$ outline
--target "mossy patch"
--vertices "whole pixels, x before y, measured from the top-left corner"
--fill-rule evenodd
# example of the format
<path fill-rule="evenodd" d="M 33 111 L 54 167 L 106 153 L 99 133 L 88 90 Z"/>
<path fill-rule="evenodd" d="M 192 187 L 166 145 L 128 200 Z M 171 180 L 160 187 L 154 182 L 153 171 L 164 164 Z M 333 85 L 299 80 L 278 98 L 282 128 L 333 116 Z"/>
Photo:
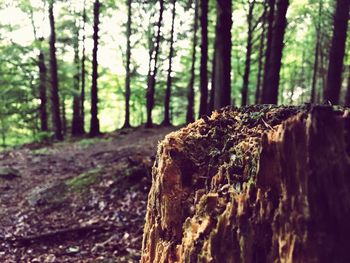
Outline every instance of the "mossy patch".
<path fill-rule="evenodd" d="M 88 139 L 83 139 L 77 142 L 76 144 L 80 146 L 82 148 L 86 148 L 99 142 L 108 142 L 112 140 L 112 138 L 86 138 Z"/>
<path fill-rule="evenodd" d="M 96 168 L 83 173 L 73 178 L 66 181 L 66 183 L 72 191 L 81 192 L 87 190 L 88 187 L 94 184 L 98 181 L 101 174 L 101 168 Z"/>

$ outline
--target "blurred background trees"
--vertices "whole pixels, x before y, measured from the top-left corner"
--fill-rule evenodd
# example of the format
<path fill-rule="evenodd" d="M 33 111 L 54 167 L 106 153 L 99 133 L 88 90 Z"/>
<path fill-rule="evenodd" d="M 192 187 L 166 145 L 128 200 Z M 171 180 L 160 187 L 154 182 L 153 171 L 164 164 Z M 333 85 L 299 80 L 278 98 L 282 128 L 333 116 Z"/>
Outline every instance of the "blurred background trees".
<path fill-rule="evenodd" d="M 67 136 L 82 136 L 87 130 L 91 136 L 121 128 L 143 125 L 150 127 L 158 124 L 177 125 L 192 122 L 197 117 L 227 105 L 239 106 L 260 103 L 299 104 L 307 102 L 350 105 L 350 68 L 348 27 L 349 15 L 349 0 L 261 0 L 237 1 L 207 0 L 115 0 L 101 1 L 83 0 L 25 0 L 15 1 L 5 0 L 0 3 L 0 132 L 2 145 L 10 145 L 48 138 L 62 139 Z"/>

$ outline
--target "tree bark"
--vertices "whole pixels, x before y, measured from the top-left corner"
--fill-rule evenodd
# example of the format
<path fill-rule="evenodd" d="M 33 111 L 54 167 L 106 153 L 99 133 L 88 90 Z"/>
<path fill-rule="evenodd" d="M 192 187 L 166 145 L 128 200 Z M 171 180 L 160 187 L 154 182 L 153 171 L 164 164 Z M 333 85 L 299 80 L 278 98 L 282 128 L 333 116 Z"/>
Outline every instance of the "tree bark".
<path fill-rule="evenodd" d="M 251 1 L 253 2 L 249 2 L 249 6 L 247 19 L 248 27 L 247 41 L 246 52 L 245 69 L 243 79 L 243 85 L 241 94 L 242 96 L 241 105 L 244 106 L 248 104 L 249 104 L 249 96 L 248 92 L 249 84 L 249 79 L 251 64 L 252 43 L 253 33 L 253 13 L 255 4 L 255 0 Z"/>
<path fill-rule="evenodd" d="M 50 37 L 50 61 L 51 83 L 51 95 L 52 119 L 54 131 L 54 138 L 57 140 L 63 140 L 62 125 L 60 113 L 59 85 L 58 80 L 56 49 L 55 45 L 56 41 L 55 26 L 55 21 L 53 12 L 54 0 L 50 0 L 49 5 L 49 10 L 50 32 L 51 30 Z"/>
<path fill-rule="evenodd" d="M 172 61 L 174 53 L 174 26 L 176 11 L 176 0 L 172 0 L 173 7 L 172 10 L 172 23 L 170 35 L 170 47 L 169 56 L 168 61 L 169 59 L 169 64 L 167 78 L 167 83 L 164 100 L 164 118 L 163 125 L 168 126 L 172 125 L 171 124 L 170 117 L 170 101 L 171 97 L 172 79 Z"/>
<path fill-rule="evenodd" d="M 249 262 L 350 262 L 348 246 L 350 239 L 350 180 L 348 173 L 350 166 L 349 156 L 350 152 L 349 144 L 350 120 L 348 112 L 336 112 L 330 107 L 325 106 L 312 108 L 288 107 L 275 107 L 260 105 L 237 110 L 227 109 L 216 112 L 209 118 L 199 120 L 183 129 L 167 136 L 159 146 L 152 177 L 153 184 L 149 195 L 142 250 L 141 262 Z"/>
<path fill-rule="evenodd" d="M 262 71 L 264 64 L 264 52 L 265 48 L 266 28 L 266 23 L 267 7 L 268 7 L 267 3 L 264 3 L 264 9 L 262 19 L 263 19 L 262 24 L 262 31 L 260 37 L 259 51 L 258 64 L 258 68 L 257 81 L 255 95 L 255 104 L 259 104 L 261 100 L 261 85 Z"/>
<path fill-rule="evenodd" d="M 127 128 L 131 127 L 130 122 L 130 98 L 131 92 L 130 88 L 131 76 L 130 68 L 131 50 L 131 45 L 130 41 L 131 35 L 131 19 L 132 11 L 131 13 L 132 0 L 127 0 L 128 12 L 128 16 L 126 34 L 127 41 L 126 54 L 126 68 L 125 89 L 125 121 L 123 127 Z"/>
<path fill-rule="evenodd" d="M 211 85 L 210 94 L 208 108 L 208 112 L 209 116 L 214 110 L 215 96 L 215 83 L 216 77 L 215 79 L 216 69 L 216 47 L 217 45 L 215 40 L 214 47 L 214 52 L 212 60 L 212 68 Z"/>
<path fill-rule="evenodd" d="M 66 99 L 64 95 L 63 94 L 61 101 L 60 105 L 61 105 L 62 121 L 62 130 L 64 137 L 67 133 L 67 124 L 66 107 L 66 103 L 65 105 Z"/>
<path fill-rule="evenodd" d="M 82 132 L 84 135 L 85 131 L 85 109 L 84 105 L 85 101 L 85 77 L 86 73 L 85 64 L 86 55 L 85 54 L 86 50 L 85 43 L 86 36 L 85 29 L 86 21 L 87 19 L 85 6 L 86 0 L 84 0 L 84 5 L 82 18 L 83 22 L 83 26 L 82 31 L 83 31 L 82 44 L 82 49 L 81 68 L 81 107 L 80 105 L 81 113 L 81 117 L 80 121 L 81 121 Z"/>
<path fill-rule="evenodd" d="M 40 51 L 40 53 L 38 57 L 39 77 L 39 87 L 40 105 L 39 109 L 40 115 L 40 119 L 41 131 L 46 132 L 48 131 L 48 123 L 47 102 L 47 94 L 46 90 L 47 90 L 46 86 L 47 80 L 47 68 L 46 68 L 44 55 L 42 51 Z"/>
<path fill-rule="evenodd" d="M 345 106 L 350 107 L 350 66 L 348 66 L 348 72 L 349 76 L 348 74 L 347 90 L 345 100 Z"/>
<path fill-rule="evenodd" d="M 316 29 L 316 42 L 314 59 L 313 72 L 312 82 L 311 89 L 311 94 L 310 101 L 311 103 L 315 103 L 316 99 L 316 88 L 317 82 L 318 68 L 319 54 L 320 44 L 321 24 L 322 8 L 323 4 L 323 0 L 319 0 L 318 20 L 317 22 Z"/>
<path fill-rule="evenodd" d="M 208 56 L 208 0 L 200 0 L 200 14 L 201 36 L 201 48 L 200 71 L 200 98 L 199 117 L 207 114 L 208 107 L 208 74 L 207 70 Z"/>
<path fill-rule="evenodd" d="M 329 58 L 329 63 L 327 77 L 327 83 L 325 92 L 324 97 L 325 100 L 330 102 L 333 104 L 339 104 L 339 100 L 342 81 L 343 61 L 344 58 L 346 41 L 349 16 L 350 0 L 336 0 L 336 9 L 334 17 L 333 30 L 333 35 Z"/>
<path fill-rule="evenodd" d="M 260 99 L 262 103 L 262 94 L 264 90 L 268 89 L 267 77 L 269 69 L 269 67 L 268 63 L 270 60 L 270 56 L 272 48 L 272 43 L 274 26 L 275 14 L 275 8 L 276 0 L 266 0 L 267 2 L 268 8 L 267 23 L 268 21 L 267 32 L 266 46 L 264 67 L 263 80 L 261 92 Z"/>
<path fill-rule="evenodd" d="M 98 114 L 98 88 L 97 84 L 98 76 L 98 63 L 97 59 L 98 43 L 99 38 L 98 34 L 99 28 L 99 22 L 100 4 L 99 0 L 94 1 L 94 27 L 93 40 L 94 44 L 93 49 L 92 72 L 92 77 L 91 100 L 91 117 L 90 132 L 90 136 L 96 136 L 100 134 Z"/>
<path fill-rule="evenodd" d="M 214 109 L 218 109 L 231 104 L 231 49 L 232 45 L 231 40 L 232 14 L 232 2 L 224 0 L 217 0 L 217 16 L 216 33 L 215 70 L 215 88 Z"/>
<path fill-rule="evenodd" d="M 195 74 L 196 54 L 197 41 L 198 21 L 198 1 L 200 0 L 194 0 L 195 2 L 195 7 L 194 13 L 195 11 L 194 17 L 193 32 L 193 41 L 192 54 L 191 75 L 189 83 L 187 97 L 188 101 L 186 117 L 186 123 L 190 123 L 194 121 L 195 120 L 194 113 L 194 88 Z"/>
<path fill-rule="evenodd" d="M 150 69 L 148 74 L 147 89 L 146 100 L 147 98 L 147 115 L 146 128 L 151 128 L 153 125 L 152 116 L 152 112 L 154 105 L 154 97 L 155 91 L 156 79 L 158 68 L 158 59 L 160 47 L 161 34 L 161 30 L 163 18 L 164 6 L 164 0 L 160 0 L 159 2 L 160 6 L 159 11 L 159 17 L 157 25 L 157 30 L 155 40 L 155 46 L 151 53 L 150 60 Z"/>
<path fill-rule="evenodd" d="M 80 136 L 83 134 L 83 130 L 81 118 L 81 105 L 80 76 L 80 68 L 79 47 L 79 29 L 78 25 L 74 25 L 76 27 L 74 31 L 75 35 L 75 39 L 73 40 L 74 58 L 75 71 L 74 78 L 74 90 L 75 88 L 73 95 L 73 110 L 72 127 L 72 131 L 71 129 L 72 136 Z"/>
<path fill-rule="evenodd" d="M 277 3 L 276 13 L 271 43 L 271 48 L 269 58 L 267 58 L 266 63 L 267 72 L 265 72 L 264 81 L 264 87 L 262 93 L 262 103 L 273 104 L 277 104 L 278 100 L 278 92 L 280 76 L 280 72 L 282 59 L 282 55 L 284 44 L 283 42 L 284 38 L 285 29 L 287 25 L 286 15 L 289 4 L 289 0 L 278 0 Z"/>

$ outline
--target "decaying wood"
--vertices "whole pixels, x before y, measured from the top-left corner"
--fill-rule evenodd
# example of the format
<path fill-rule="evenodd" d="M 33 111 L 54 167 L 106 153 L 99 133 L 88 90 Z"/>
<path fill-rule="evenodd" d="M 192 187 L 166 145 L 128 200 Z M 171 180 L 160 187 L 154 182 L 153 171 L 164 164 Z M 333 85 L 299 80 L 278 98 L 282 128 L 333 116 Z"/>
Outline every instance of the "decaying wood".
<path fill-rule="evenodd" d="M 254 106 L 238 110 L 226 109 L 216 112 L 209 118 L 202 119 L 177 132 L 168 135 L 158 148 L 158 155 L 153 170 L 153 183 L 149 196 L 141 262 L 350 262 L 350 120 L 347 111 L 334 110 L 330 107 L 299 108 L 291 107 Z"/>

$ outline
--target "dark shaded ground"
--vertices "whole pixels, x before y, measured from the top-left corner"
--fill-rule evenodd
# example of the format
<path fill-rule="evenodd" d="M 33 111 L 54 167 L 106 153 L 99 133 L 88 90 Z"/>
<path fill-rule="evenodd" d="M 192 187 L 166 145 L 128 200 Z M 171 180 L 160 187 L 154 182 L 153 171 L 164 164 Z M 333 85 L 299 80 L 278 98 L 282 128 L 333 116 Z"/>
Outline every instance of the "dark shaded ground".
<path fill-rule="evenodd" d="M 144 129 L 140 128 L 107 135 L 97 139 L 86 139 L 44 146 L 30 145 L 18 149 L 0 153 L 0 166 L 13 168 L 19 171 L 20 177 L 11 180 L 0 178 L 0 262 L 137 262 L 139 258 L 147 196 L 150 185 L 150 171 L 155 153 L 157 142 L 173 129 L 167 128 Z"/>

